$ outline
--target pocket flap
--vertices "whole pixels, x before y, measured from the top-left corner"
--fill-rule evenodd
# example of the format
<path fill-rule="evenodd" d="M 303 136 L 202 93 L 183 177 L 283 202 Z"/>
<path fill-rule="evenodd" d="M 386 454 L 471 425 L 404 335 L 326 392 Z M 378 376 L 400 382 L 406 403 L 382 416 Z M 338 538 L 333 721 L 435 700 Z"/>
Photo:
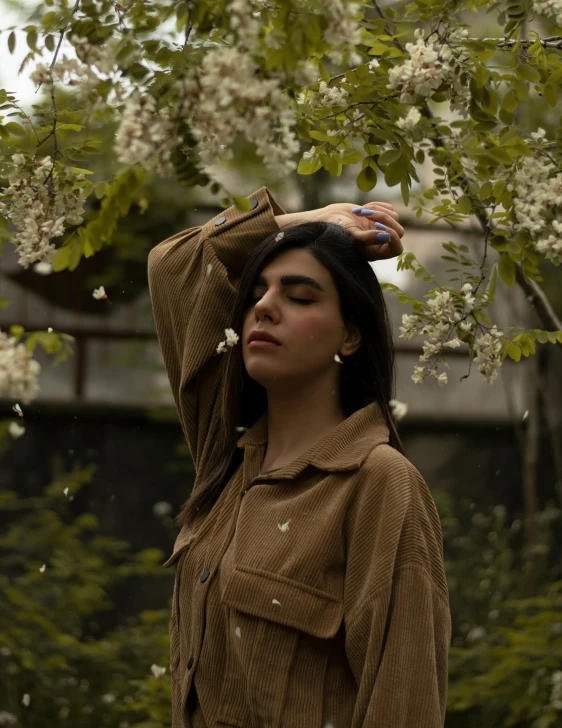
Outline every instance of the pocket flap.
<path fill-rule="evenodd" d="M 325 639 L 335 637 L 343 620 L 343 602 L 335 597 L 308 585 L 297 582 L 281 575 L 247 566 L 237 565 L 228 580 L 221 599 L 224 604 L 239 611 L 302 631 L 316 637 Z"/>

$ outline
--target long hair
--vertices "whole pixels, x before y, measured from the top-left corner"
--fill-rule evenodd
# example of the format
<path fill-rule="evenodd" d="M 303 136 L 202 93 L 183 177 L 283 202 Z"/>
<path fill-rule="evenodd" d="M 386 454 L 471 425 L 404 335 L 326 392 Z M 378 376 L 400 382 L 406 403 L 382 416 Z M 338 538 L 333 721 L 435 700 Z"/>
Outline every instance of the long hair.
<path fill-rule="evenodd" d="M 276 232 L 264 239 L 248 256 L 240 281 L 230 326 L 238 333 L 242 331 L 244 320 L 251 302 L 251 296 L 255 281 L 265 266 L 283 251 L 296 248 L 307 250 L 328 270 L 338 291 L 342 318 L 358 327 L 362 337 L 360 347 L 340 364 L 340 400 L 346 417 L 374 402 L 378 403 L 390 432 L 389 444 L 402 453 L 403 448 L 395 427 L 389 404 L 394 392 L 395 379 L 393 342 L 388 313 L 382 291 L 374 270 L 357 250 L 354 236 L 339 225 L 325 222 L 309 222 L 285 227 L 283 237 L 278 241 Z M 210 433 L 214 449 L 196 476 L 197 488 L 185 503 L 176 519 L 177 525 L 188 525 L 197 517 L 208 513 L 243 459 L 243 450 L 235 446 L 240 435 L 236 427 L 250 428 L 267 409 L 267 394 L 265 388 L 249 377 L 243 362 L 242 348 L 239 344 L 222 357 L 220 373 L 222 416 L 216 432 Z"/>

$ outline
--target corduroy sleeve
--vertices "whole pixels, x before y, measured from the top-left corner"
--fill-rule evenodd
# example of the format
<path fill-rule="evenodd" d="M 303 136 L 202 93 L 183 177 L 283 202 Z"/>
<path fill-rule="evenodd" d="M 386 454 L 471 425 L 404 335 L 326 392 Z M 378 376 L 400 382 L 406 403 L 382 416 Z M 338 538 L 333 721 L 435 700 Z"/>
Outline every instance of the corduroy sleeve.
<path fill-rule="evenodd" d="M 351 728 L 442 728 L 445 721 L 448 674 L 448 654 L 451 638 L 451 620 L 443 557 L 442 533 L 435 503 L 421 475 L 401 454 L 384 444 L 377 449 L 359 484 L 351 506 L 347 524 L 347 562 L 345 588 L 346 655 L 357 684 L 358 692 Z"/>
<path fill-rule="evenodd" d="M 216 348 L 225 338 L 225 328 L 229 327 L 239 279 L 249 252 L 270 234 L 279 229 L 274 216 L 286 214 L 265 186 L 248 197 L 258 202 L 251 211 L 241 212 L 233 205 L 201 227 L 195 227 L 181 232 L 156 245 L 150 252 L 148 259 L 148 280 L 156 329 L 165 365 L 182 426 L 196 469 L 204 456 L 209 443 L 208 435 L 213 429 L 219 417 L 220 385 L 218 374 L 221 355 L 216 355 Z M 220 217 L 226 219 L 216 225 Z"/>

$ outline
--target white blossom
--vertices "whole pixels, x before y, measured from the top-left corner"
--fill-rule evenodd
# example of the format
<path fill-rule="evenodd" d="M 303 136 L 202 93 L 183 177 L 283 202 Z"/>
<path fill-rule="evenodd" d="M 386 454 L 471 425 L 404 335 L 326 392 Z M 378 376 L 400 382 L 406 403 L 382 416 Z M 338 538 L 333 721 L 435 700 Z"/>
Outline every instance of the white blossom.
<path fill-rule="evenodd" d="M 537 152 L 536 156 L 524 157 L 511 182 L 507 185 L 507 189 L 513 193 L 513 210 L 516 220 L 513 226 L 515 231 L 523 230 L 529 233 L 535 249 L 555 265 L 562 263 L 562 223 L 560 219 L 562 215 L 562 173 L 556 171 L 556 166 L 547 158 Z M 544 139 L 544 131 L 540 128 L 538 133 L 534 133 L 536 141 Z"/>
<path fill-rule="evenodd" d="M 562 26 L 562 0 L 532 0 L 531 5 L 534 12 L 544 15 L 557 25 Z"/>
<path fill-rule="evenodd" d="M 449 91 L 451 98 L 451 106 L 459 111 L 465 116 L 468 112 L 468 87 L 461 84 L 460 79 L 460 58 L 456 58 L 452 49 L 448 44 L 428 43 L 420 36 L 415 43 L 409 43 L 404 46 L 410 57 L 401 64 L 389 69 L 389 81 L 388 88 L 400 90 L 400 102 L 406 104 L 412 104 L 421 98 L 431 97 L 435 91 L 441 88 L 445 88 Z"/>
<path fill-rule="evenodd" d="M 6 711 L 0 711 L 0 726 L 16 725 L 17 719 L 15 715 Z"/>
<path fill-rule="evenodd" d="M 200 164 L 203 169 L 222 161 L 233 159 L 233 141 L 242 133 L 255 148 L 258 155 L 274 174 L 283 176 L 295 170 L 297 165 L 293 158 L 300 146 L 294 130 L 296 122 L 294 111 L 288 105 L 284 91 L 282 75 L 265 79 L 259 77 L 259 69 L 251 54 L 236 47 L 223 46 L 209 50 L 192 77 L 183 81 L 181 87 L 182 100 L 179 111 L 189 120 L 191 131 L 197 142 Z"/>
<path fill-rule="evenodd" d="M 48 275 L 52 273 L 53 269 L 51 263 L 47 262 L 48 261 L 45 261 L 34 264 L 33 270 L 37 273 L 41 275 Z"/>
<path fill-rule="evenodd" d="M 235 332 L 233 329 L 229 328 L 225 329 L 226 345 L 231 348 L 237 344 L 239 340 L 239 336 Z"/>
<path fill-rule="evenodd" d="M 36 397 L 39 392 L 38 376 L 41 368 L 39 363 L 31 357 L 24 343 L 16 343 L 16 337 L 9 337 L 5 332 L 0 332 L 0 396 L 20 399 L 26 404 Z"/>
<path fill-rule="evenodd" d="M 475 340 L 474 345 L 476 355 L 473 359 L 475 363 L 480 363 L 479 370 L 483 375 L 488 383 L 492 384 L 498 375 L 498 371 L 502 364 L 501 353 L 503 346 L 501 339 L 503 333 L 498 331 L 495 325 L 487 333 Z"/>
<path fill-rule="evenodd" d="M 131 165 L 138 163 L 149 171 L 163 175 L 171 175 L 174 171 L 174 167 L 171 161 L 171 156 L 174 150 L 179 144 L 176 125 L 170 118 L 170 111 L 166 108 L 156 111 L 156 100 L 149 94 L 142 96 L 136 91 L 127 99 L 115 140 L 115 148 L 117 156 L 120 162 Z"/>
<path fill-rule="evenodd" d="M 14 171 L 9 174 L 8 180 L 10 184 L 7 188 L 0 188 L 0 196 L 7 198 L 8 202 L 0 202 L 0 214 L 4 215 L 16 228 L 16 232 L 11 239 L 19 255 L 19 264 L 24 268 L 37 261 L 49 264 L 55 251 L 55 246 L 51 240 L 64 234 L 66 227 L 79 224 L 83 221 L 85 191 L 76 183 L 80 180 L 71 170 L 63 165 L 57 164 L 55 170 L 53 162 L 48 156 L 28 166 L 24 166 L 25 160 L 21 154 L 14 154 L 12 158 Z"/>
<path fill-rule="evenodd" d="M 393 416 L 396 421 L 400 421 L 406 416 L 408 409 L 408 405 L 405 403 L 395 399 L 391 399 L 389 402 L 390 408 L 391 406 Z"/>
<path fill-rule="evenodd" d="M 411 132 L 415 130 L 421 120 L 421 115 L 419 111 L 416 107 L 412 107 L 408 112 L 405 117 L 400 118 L 397 122 L 397 126 L 402 129 L 408 132 Z"/>
<path fill-rule="evenodd" d="M 107 693 L 102 696 L 102 701 L 107 704 L 111 704 L 116 701 L 116 696 L 111 693 Z"/>
<path fill-rule="evenodd" d="M 165 674 L 166 670 L 166 668 L 165 667 L 161 667 L 155 664 L 151 665 L 151 670 L 155 678 L 159 679 L 158 678 Z"/>
<path fill-rule="evenodd" d="M 16 422 L 11 422 L 8 427 L 9 433 L 13 439 L 17 439 L 22 436 L 25 432 L 25 427 L 21 426 Z"/>

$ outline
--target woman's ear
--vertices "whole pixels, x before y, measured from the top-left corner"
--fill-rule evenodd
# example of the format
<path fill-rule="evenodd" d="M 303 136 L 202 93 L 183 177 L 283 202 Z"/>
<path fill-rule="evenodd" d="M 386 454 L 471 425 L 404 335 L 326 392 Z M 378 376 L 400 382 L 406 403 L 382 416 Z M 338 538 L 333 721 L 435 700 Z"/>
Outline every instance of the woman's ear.
<path fill-rule="evenodd" d="M 357 351 L 361 344 L 361 334 L 359 328 L 352 322 L 348 321 L 344 326 L 344 336 L 339 351 L 342 356 L 349 356 Z"/>

